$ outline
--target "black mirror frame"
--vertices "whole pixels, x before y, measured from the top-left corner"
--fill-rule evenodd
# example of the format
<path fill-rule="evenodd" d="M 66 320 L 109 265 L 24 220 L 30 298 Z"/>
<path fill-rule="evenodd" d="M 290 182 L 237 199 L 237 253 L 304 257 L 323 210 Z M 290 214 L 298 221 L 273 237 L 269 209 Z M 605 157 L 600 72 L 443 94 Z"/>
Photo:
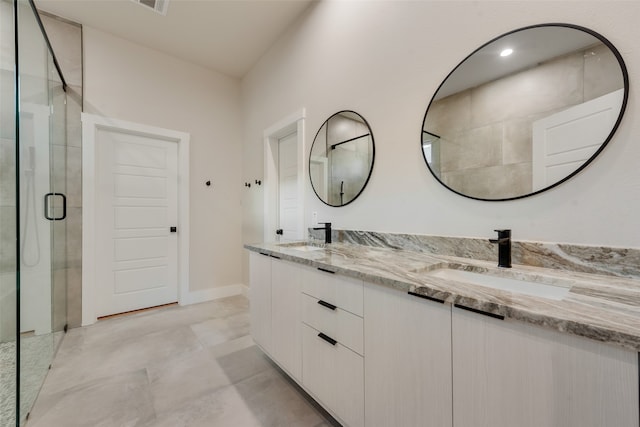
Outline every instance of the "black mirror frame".
<path fill-rule="evenodd" d="M 627 69 L 623 59 L 620 53 L 614 45 L 606 38 L 600 34 L 590 29 L 578 25 L 563 23 L 547 23 L 545 24 L 537 24 L 516 29 L 500 35 L 483 44 L 468 55 L 448 74 L 435 91 L 427 108 L 422 124 L 420 136 L 420 149 L 424 160 L 429 171 L 438 182 L 450 191 L 467 198 L 477 200 L 495 202 L 516 200 L 536 195 L 553 188 L 565 182 L 575 176 L 593 161 L 603 150 L 610 141 L 617 130 L 624 114 L 627 105 L 629 93 L 629 78 Z M 446 185 L 434 172 L 431 168 L 422 148 L 424 128 L 429 110 L 437 94 L 441 88 L 455 71 L 472 56 L 488 45 L 502 38 L 511 34 L 526 30 L 541 27 L 562 27 L 575 29 L 588 33 L 596 38 L 609 48 L 616 58 L 621 69 L 624 86 L 624 93 L 621 108 L 617 119 L 608 136 L 595 153 L 579 167 L 569 175 L 553 184 L 543 188 L 524 195 L 514 197 L 494 199 L 489 199 L 471 196 L 462 193 Z"/>
<path fill-rule="evenodd" d="M 358 198 L 362 193 L 368 184 L 371 177 L 375 161 L 375 142 L 372 128 L 366 119 L 360 114 L 352 110 L 340 110 L 332 115 L 324 121 L 318 130 L 315 135 L 309 152 L 308 169 L 309 180 L 316 197 L 326 205 L 332 207 L 343 207 L 348 205 Z M 311 152 L 313 151 L 313 147 L 320 132 L 323 127 L 333 117 L 342 113 L 351 113 L 356 115 L 361 118 L 364 124 L 368 127 L 371 140 L 372 150 L 372 159 L 367 178 L 359 191 L 351 200 L 344 204 L 340 205 L 332 205 L 322 199 L 318 194 L 313 184 L 313 180 L 311 178 Z"/>

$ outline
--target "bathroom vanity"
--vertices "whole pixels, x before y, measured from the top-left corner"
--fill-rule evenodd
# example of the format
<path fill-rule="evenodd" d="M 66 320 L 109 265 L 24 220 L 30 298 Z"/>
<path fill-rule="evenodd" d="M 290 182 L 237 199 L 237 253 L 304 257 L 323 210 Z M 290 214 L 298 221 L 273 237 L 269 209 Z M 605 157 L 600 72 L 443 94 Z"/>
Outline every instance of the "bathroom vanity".
<path fill-rule="evenodd" d="M 250 252 L 250 289 L 252 334 L 259 347 L 344 426 L 565 427 L 637 427 L 640 422 L 639 410 L 640 282 L 636 279 L 517 265 L 510 269 L 499 269 L 494 262 L 415 251 L 339 243 L 318 247 L 305 243 L 244 245 Z"/>

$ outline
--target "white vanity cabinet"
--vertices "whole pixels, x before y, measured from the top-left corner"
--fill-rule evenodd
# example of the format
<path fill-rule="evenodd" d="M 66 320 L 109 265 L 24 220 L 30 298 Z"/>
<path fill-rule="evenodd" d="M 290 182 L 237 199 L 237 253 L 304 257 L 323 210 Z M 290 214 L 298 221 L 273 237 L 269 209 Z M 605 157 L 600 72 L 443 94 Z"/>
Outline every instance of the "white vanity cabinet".
<path fill-rule="evenodd" d="M 433 426 L 443 427 L 452 425 L 451 356 L 451 306 L 422 298 L 374 284 L 365 284 L 364 293 L 365 331 L 365 422 L 368 427 L 400 427 Z"/>
<path fill-rule="evenodd" d="M 302 315 L 303 323 L 302 348 L 303 386 L 335 416 L 350 427 L 364 427 L 364 376 L 363 311 L 363 281 L 307 268 L 304 277 L 302 290 L 303 311 Z"/>
<path fill-rule="evenodd" d="M 285 371 L 296 380 L 300 381 L 302 377 L 301 332 L 300 311 L 301 307 L 300 300 L 301 295 L 300 291 L 303 278 L 304 267 L 290 262 L 272 259 L 271 281 L 272 341 L 271 355 Z"/>
<path fill-rule="evenodd" d="M 272 296 L 271 277 L 271 257 L 260 253 L 250 252 L 250 289 L 249 287 L 250 307 L 251 333 L 254 340 L 264 351 L 271 354 L 272 348 L 272 315 L 271 300 Z"/>
<path fill-rule="evenodd" d="M 453 389 L 454 427 L 635 427 L 639 426 L 638 356 L 636 352 L 588 339 L 519 322 L 493 318 L 454 307 L 452 318 Z"/>
<path fill-rule="evenodd" d="M 378 285 L 253 252 L 250 256 L 250 306 L 253 338 L 271 358 L 346 427 L 403 427 L 426 426 L 451 427 L 639 427 L 639 359 L 638 352 L 514 320 L 497 318 Z"/>

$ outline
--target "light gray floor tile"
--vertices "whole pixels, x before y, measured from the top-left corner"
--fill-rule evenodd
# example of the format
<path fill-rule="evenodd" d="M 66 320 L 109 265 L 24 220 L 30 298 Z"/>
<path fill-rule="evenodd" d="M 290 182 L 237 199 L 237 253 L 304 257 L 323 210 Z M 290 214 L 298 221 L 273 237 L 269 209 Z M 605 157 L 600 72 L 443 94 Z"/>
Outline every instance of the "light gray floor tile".
<path fill-rule="evenodd" d="M 148 372 L 155 408 L 158 414 L 167 413 L 191 401 L 211 393 L 220 388 L 232 384 L 221 367 L 206 350 L 199 350 L 164 362 L 153 364 L 148 368 Z"/>
<path fill-rule="evenodd" d="M 183 307 L 174 306 L 101 321 L 92 326 L 70 330 L 65 337 L 33 410 L 27 427 L 114 427 L 119 426 L 170 427 L 262 427 L 266 426 L 317 427 L 337 424 L 273 364 L 255 344 L 249 334 L 248 302 L 246 297 L 239 296 Z"/>
<path fill-rule="evenodd" d="M 256 345 L 253 339 L 250 335 L 247 335 L 225 342 L 216 345 L 210 348 L 209 350 L 212 356 L 216 358 L 219 358 L 238 351 L 243 350 L 247 348 Z"/>
<path fill-rule="evenodd" d="M 86 427 L 143 426 L 155 418 L 146 370 L 132 372 L 92 381 L 63 391 L 51 394 L 41 394 L 29 420 L 28 427 L 52 427 L 56 426 L 73 427 Z"/>
<path fill-rule="evenodd" d="M 250 321 L 248 313 L 242 312 L 223 318 L 212 319 L 192 325 L 191 328 L 196 335 L 203 346 L 209 347 L 250 334 Z"/>
<path fill-rule="evenodd" d="M 266 356 L 257 346 L 253 346 L 231 353 L 216 359 L 218 363 L 232 384 L 235 384 L 262 372 L 275 369 Z"/>
<path fill-rule="evenodd" d="M 56 357 L 46 383 L 50 392 L 56 392 L 92 380 L 144 368 L 153 363 L 177 357 L 185 353 L 202 348 L 190 328 L 185 326 L 164 331 L 156 332 L 133 339 L 106 345 L 97 345 L 86 347 L 86 333 L 82 350 L 76 353 L 67 354 L 65 358 Z"/>
<path fill-rule="evenodd" d="M 228 386 L 189 402 L 181 407 L 167 413 L 157 416 L 156 420 L 149 423 L 144 427 L 240 427 L 260 427 L 260 423 L 249 409 L 233 386 Z"/>

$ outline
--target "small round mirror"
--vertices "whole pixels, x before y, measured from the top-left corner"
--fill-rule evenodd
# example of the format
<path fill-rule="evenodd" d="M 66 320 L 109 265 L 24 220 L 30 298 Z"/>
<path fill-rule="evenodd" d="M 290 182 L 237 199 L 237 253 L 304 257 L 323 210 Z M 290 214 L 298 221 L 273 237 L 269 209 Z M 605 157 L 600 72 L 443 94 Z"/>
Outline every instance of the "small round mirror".
<path fill-rule="evenodd" d="M 601 35 L 585 28 L 567 24 L 543 24 L 519 29 L 498 37 L 479 48 L 458 65 L 442 83 L 431 100 L 423 123 L 421 143 L 423 156 L 431 172 L 439 182 L 451 190 L 469 198 L 494 201 L 518 199 L 545 191 L 565 181 L 580 171 L 598 155 L 614 134 L 623 115 L 628 95 L 628 75 L 622 58 L 613 45 Z"/>
<path fill-rule="evenodd" d="M 366 120 L 356 112 L 350 111 L 340 111 L 325 121 L 315 136 L 309 159 L 309 173 L 312 186 L 318 198 L 328 205 L 336 207 L 347 205 L 359 196 L 369 180 L 373 166 L 375 152 L 373 134 Z"/>

